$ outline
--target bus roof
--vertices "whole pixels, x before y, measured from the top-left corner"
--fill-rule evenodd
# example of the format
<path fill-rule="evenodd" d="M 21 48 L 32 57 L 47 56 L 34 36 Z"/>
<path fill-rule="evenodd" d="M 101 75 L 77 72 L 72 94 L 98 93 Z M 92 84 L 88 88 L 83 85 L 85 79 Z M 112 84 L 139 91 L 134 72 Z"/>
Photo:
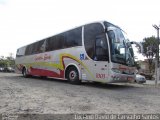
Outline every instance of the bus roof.
<path fill-rule="evenodd" d="M 89 24 L 100 23 L 104 23 L 107 27 L 112 26 L 116 27 L 122 30 L 119 26 L 113 24 L 107 21 L 97 21 L 89 23 L 76 27 L 75 27 L 71 29 L 69 29 L 59 33 L 53 35 L 42 39 L 40 40 L 35 41 L 31 43 L 18 48 L 19 49 L 27 46 L 40 41 L 43 40 L 47 39 L 56 35 L 58 35 L 65 32 L 72 30 L 79 27 L 82 27 Z"/>

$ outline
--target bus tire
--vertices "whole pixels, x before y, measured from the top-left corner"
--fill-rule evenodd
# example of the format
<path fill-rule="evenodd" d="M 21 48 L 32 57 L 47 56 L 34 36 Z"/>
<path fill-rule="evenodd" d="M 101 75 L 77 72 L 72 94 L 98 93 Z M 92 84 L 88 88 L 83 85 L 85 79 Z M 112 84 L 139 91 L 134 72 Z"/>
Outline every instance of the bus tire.
<path fill-rule="evenodd" d="M 79 80 L 79 75 L 78 70 L 74 67 L 70 67 L 67 71 L 67 77 L 68 81 L 72 84 L 76 84 L 77 85 L 81 84 L 81 80 Z"/>
<path fill-rule="evenodd" d="M 23 77 L 27 78 L 28 77 L 26 68 L 23 68 L 22 73 Z"/>

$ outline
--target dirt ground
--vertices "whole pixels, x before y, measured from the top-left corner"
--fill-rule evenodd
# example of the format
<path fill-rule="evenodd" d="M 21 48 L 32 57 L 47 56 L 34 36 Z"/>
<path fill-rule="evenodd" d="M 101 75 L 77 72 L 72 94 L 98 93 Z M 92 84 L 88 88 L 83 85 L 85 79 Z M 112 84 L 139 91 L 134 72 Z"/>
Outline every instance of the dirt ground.
<path fill-rule="evenodd" d="M 85 113 L 92 114 L 90 113 L 103 114 L 122 114 L 126 113 L 131 114 L 150 113 L 148 114 L 155 113 L 160 113 L 160 88 L 156 88 L 153 86 L 133 84 L 102 84 L 84 83 L 81 85 L 72 85 L 65 81 L 52 79 L 42 79 L 37 77 L 29 78 L 23 78 L 22 75 L 17 74 L 13 73 L 0 73 L 0 113 L 9 113 L 16 114 L 14 113 L 37 114 L 65 114 Z"/>

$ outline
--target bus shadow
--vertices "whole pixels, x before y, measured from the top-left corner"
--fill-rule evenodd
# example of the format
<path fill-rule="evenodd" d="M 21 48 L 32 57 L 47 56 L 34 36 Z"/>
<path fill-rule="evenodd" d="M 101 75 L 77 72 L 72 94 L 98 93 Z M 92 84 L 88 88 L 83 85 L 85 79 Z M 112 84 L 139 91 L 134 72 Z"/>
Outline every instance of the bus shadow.
<path fill-rule="evenodd" d="M 33 80 L 45 81 L 43 82 L 47 81 L 54 82 L 64 83 L 68 83 L 68 81 L 66 80 L 62 80 L 48 77 L 45 77 L 33 76 L 26 78 L 22 77 L 24 76 L 18 76 L 25 79 L 33 79 L 31 80 L 35 79 Z"/>
<path fill-rule="evenodd" d="M 128 83 L 107 83 L 107 84 L 95 82 L 83 82 L 79 85 L 73 85 L 75 86 L 84 86 L 97 88 L 108 89 L 122 89 L 120 90 L 125 89 L 129 89 L 140 88 L 132 84 Z M 43 82 L 47 81 L 59 83 L 68 84 L 72 85 L 73 84 L 71 84 L 66 80 L 61 80 L 53 78 L 43 77 L 34 76 L 27 78 L 22 77 L 24 76 L 12 76 L 12 78 L 15 77 L 17 77 L 25 79 L 29 79 L 33 80 L 34 78 L 34 80 L 45 81 Z"/>
<path fill-rule="evenodd" d="M 107 84 L 101 83 L 83 83 L 84 86 L 93 87 L 105 89 L 121 89 L 119 90 L 126 89 L 130 89 L 139 88 L 131 84 L 122 83 L 118 84 L 120 83 L 105 83 Z"/>

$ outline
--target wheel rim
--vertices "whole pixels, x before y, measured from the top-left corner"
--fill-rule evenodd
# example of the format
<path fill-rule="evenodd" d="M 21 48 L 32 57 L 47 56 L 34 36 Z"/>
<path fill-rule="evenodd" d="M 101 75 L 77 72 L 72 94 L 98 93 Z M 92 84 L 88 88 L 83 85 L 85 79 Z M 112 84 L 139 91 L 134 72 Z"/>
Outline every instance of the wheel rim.
<path fill-rule="evenodd" d="M 77 76 L 77 73 L 75 71 L 71 71 L 69 74 L 69 78 L 70 80 L 74 80 Z"/>

